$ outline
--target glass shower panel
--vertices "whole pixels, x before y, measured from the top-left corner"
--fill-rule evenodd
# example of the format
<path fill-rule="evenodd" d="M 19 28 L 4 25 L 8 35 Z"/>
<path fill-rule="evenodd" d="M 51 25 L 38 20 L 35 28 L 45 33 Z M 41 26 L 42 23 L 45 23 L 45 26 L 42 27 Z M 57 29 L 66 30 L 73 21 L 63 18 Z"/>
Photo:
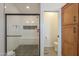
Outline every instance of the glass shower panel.
<path fill-rule="evenodd" d="M 39 15 L 7 15 L 7 54 L 11 54 L 9 53 L 13 52 L 15 56 L 39 56 Z"/>

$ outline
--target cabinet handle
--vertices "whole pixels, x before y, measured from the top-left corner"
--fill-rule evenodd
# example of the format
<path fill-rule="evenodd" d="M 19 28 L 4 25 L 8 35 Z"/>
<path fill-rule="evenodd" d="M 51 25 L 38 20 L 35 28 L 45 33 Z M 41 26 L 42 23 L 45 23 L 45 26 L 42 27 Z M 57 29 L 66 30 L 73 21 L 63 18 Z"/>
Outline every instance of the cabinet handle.
<path fill-rule="evenodd" d="M 74 16 L 74 22 L 76 22 L 76 16 Z"/>
<path fill-rule="evenodd" d="M 73 27 L 73 32 L 76 33 L 76 27 Z"/>

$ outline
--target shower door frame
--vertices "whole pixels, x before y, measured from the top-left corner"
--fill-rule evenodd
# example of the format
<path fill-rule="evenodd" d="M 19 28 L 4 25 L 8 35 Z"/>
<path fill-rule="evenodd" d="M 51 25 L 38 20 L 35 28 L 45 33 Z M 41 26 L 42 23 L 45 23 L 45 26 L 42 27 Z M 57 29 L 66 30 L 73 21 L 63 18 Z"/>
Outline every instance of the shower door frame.
<path fill-rule="evenodd" d="M 19 14 L 15 13 L 17 14 L 13 13 L 6 13 L 5 16 L 5 56 L 7 53 L 7 16 L 10 15 L 19 15 L 17 16 L 25 15 L 23 16 L 30 15 L 28 16 L 33 15 L 35 15 L 33 16 L 38 15 L 39 17 L 39 57 L 40 55 L 40 43 L 41 45 L 40 40 L 40 33 L 41 35 L 40 30 L 41 26 L 40 28 L 40 21 L 41 23 L 40 19 L 40 14 Z"/>

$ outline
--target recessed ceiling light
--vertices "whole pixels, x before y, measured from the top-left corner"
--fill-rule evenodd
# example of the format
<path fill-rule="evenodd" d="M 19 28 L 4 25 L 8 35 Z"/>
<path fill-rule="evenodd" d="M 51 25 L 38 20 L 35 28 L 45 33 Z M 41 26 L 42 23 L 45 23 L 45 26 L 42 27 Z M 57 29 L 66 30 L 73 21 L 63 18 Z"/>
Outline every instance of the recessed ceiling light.
<path fill-rule="evenodd" d="M 3 8 L 8 8 L 6 6 Z"/>
<path fill-rule="evenodd" d="M 29 23 L 29 21 L 26 21 L 26 23 Z"/>
<path fill-rule="evenodd" d="M 31 22 L 34 23 L 34 21 Z"/>
<path fill-rule="evenodd" d="M 25 7 L 28 9 L 31 7 L 27 6 Z"/>

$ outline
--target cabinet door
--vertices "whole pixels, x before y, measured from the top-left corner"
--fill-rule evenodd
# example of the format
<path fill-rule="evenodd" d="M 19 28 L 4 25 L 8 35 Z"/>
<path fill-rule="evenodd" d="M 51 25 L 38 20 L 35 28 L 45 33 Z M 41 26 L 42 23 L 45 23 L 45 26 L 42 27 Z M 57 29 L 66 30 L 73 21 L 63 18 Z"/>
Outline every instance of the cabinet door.
<path fill-rule="evenodd" d="M 76 2 L 74 5 L 74 24 L 78 24 L 78 19 L 79 15 L 78 8 L 78 4 Z"/>
<path fill-rule="evenodd" d="M 77 25 L 71 25 L 67 26 L 63 26 L 62 35 L 62 55 L 66 56 L 70 56 L 77 55 Z"/>
<path fill-rule="evenodd" d="M 78 23 L 78 19 L 75 18 L 78 17 L 78 4 L 70 4 L 66 5 L 66 6 L 62 8 L 62 17 L 63 15 L 62 20 L 63 18 L 62 22 L 63 21 L 62 25 L 70 25 L 76 23 L 74 24 Z"/>

